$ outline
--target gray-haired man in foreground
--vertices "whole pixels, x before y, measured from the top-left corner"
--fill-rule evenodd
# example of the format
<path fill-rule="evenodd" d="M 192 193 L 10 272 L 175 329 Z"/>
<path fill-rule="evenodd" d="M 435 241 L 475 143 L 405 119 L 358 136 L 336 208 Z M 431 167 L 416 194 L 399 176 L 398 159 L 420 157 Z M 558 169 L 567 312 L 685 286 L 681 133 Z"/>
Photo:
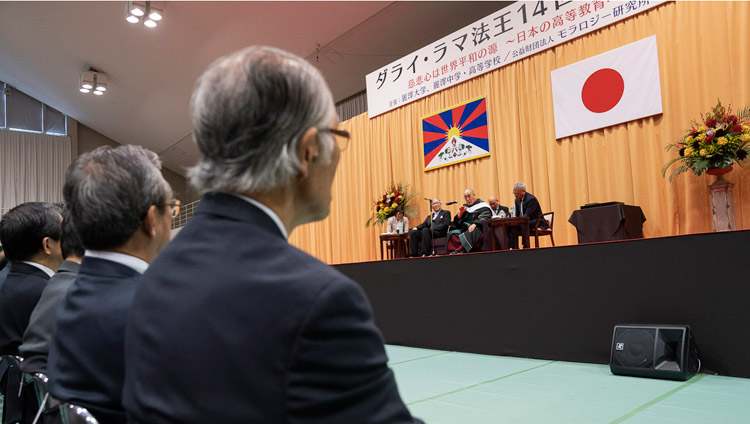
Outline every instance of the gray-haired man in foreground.
<path fill-rule="evenodd" d="M 137 146 L 125 145 L 115 148 L 101 147 L 78 157 L 68 169 L 63 191 L 76 232 L 86 249 L 78 274 L 57 310 L 56 323 L 48 357 L 49 391 L 55 398 L 86 407 L 101 424 L 123 424 L 127 421 L 121 402 L 124 373 L 124 344 L 126 319 L 138 281 L 144 271 L 170 239 L 172 189 L 159 172 L 161 164 L 155 153 Z"/>
<path fill-rule="evenodd" d="M 283 51 L 266 47 L 251 47 L 216 60 L 198 80 L 191 101 L 194 136 L 204 158 L 190 171 L 191 181 L 204 195 L 194 216 L 148 270 L 138 288 L 129 319 L 126 343 L 126 380 L 124 400 L 130 424 L 179 423 L 324 423 L 328 424 L 415 423 L 399 395 L 368 300 L 358 284 L 288 243 L 286 236 L 298 226 L 325 218 L 329 214 L 332 182 L 342 150 L 348 145 L 348 133 L 339 129 L 331 93 L 319 72 L 301 58 Z"/>

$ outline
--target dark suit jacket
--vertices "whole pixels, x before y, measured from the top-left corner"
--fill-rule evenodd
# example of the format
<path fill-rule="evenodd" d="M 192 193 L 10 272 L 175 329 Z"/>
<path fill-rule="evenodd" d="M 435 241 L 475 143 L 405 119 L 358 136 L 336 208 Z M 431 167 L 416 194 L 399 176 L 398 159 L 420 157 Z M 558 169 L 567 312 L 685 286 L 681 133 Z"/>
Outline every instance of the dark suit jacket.
<path fill-rule="evenodd" d="M 444 236 L 447 232 L 449 226 L 451 222 L 451 215 L 450 211 L 441 209 L 438 214 L 437 218 L 433 220 L 431 218 L 433 214 L 432 210 L 423 222 L 417 226 L 417 230 L 421 230 L 424 228 L 429 228 L 432 222 L 433 227 L 433 231 L 436 235 L 440 235 Z"/>
<path fill-rule="evenodd" d="M 45 272 L 31 265 L 21 262 L 10 263 L 10 271 L 0 290 L 0 355 L 19 355 L 18 348 L 22 341 L 23 335 L 29 323 L 30 316 L 50 278 Z"/>
<path fill-rule="evenodd" d="M 521 202 L 517 198 L 515 201 L 516 214 L 520 214 L 521 209 L 520 207 L 523 202 L 523 214 L 519 216 L 528 216 L 531 229 L 533 229 L 542 211 L 538 201 L 535 196 L 527 192 Z M 542 220 L 539 225 L 540 228 L 548 228 L 545 220 Z"/>
<path fill-rule="evenodd" d="M 11 263 L 7 262 L 2 265 L 0 265 L 2 268 L 0 268 L 0 291 L 2 288 L 2 286 L 7 276 L 10 271 L 10 264 Z"/>
<path fill-rule="evenodd" d="M 23 336 L 23 341 L 18 350 L 24 359 L 21 363 L 21 369 L 28 373 L 47 373 L 47 358 L 56 318 L 56 312 L 68 289 L 76 278 L 80 264 L 70 261 L 63 261 L 59 268 L 57 273 L 50 278 L 38 302 L 31 315 L 29 324 Z"/>
<path fill-rule="evenodd" d="M 126 339 L 126 380 L 123 399 L 130 424 L 281 423 L 359 424 L 415 422 L 401 400 L 391 371 L 388 367 L 382 338 L 373 321 L 370 305 L 362 289 L 349 278 L 289 244 L 271 219 L 256 207 L 233 195 L 212 193 L 204 196 L 194 216 L 144 274 L 131 310 Z"/>
<path fill-rule="evenodd" d="M 126 320 L 140 274 L 130 267 L 111 261 L 98 258 L 84 257 L 80 267 L 78 276 L 67 292 L 58 310 L 56 327 L 48 358 L 49 392 L 56 398 L 86 407 L 101 424 L 126 422 L 121 403 L 124 372 L 124 341 Z"/>

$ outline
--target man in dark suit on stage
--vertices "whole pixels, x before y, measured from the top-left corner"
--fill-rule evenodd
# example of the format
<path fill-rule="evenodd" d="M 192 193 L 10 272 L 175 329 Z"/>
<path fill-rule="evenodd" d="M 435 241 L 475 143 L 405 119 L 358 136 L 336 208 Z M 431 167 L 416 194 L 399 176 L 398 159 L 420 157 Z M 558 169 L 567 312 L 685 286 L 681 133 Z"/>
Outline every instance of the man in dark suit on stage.
<path fill-rule="evenodd" d="M 63 260 L 60 245 L 61 223 L 61 208 L 56 204 L 37 202 L 28 202 L 17 206 L 5 214 L 0 221 L 0 236 L 6 256 L 10 262 L 10 271 L 0 290 L 0 355 L 19 355 L 18 348 L 22 341 L 23 335 L 29 323 L 30 316 L 50 278 L 57 270 Z"/>
<path fill-rule="evenodd" d="M 124 344 L 126 319 L 141 275 L 169 240 L 173 207 L 172 190 L 160 172 L 161 163 L 155 153 L 138 146 L 125 145 L 115 148 L 104 146 L 82 155 L 68 168 L 63 189 L 64 197 L 70 208 L 71 220 L 86 250 L 76 279 L 68 290 L 58 310 L 56 326 L 48 355 L 49 391 L 55 398 L 86 407 L 100 423 L 125 424 L 126 419 L 121 400 L 124 375 Z"/>
<path fill-rule="evenodd" d="M 193 217 L 148 270 L 138 288 L 129 319 L 126 343 L 126 378 L 124 401 L 130 424 L 279 423 L 325 423 L 330 424 L 415 423 L 399 395 L 367 297 L 354 281 L 286 242 L 288 234 L 298 226 L 325 218 L 329 214 L 333 179 L 341 153 L 348 144 L 348 133 L 339 129 L 331 93 L 319 72 L 302 58 L 270 47 L 250 47 L 215 61 L 198 80 L 191 101 L 194 137 L 204 158 L 189 171 L 192 184 L 205 194 Z"/>
<path fill-rule="evenodd" d="M 436 198 L 431 200 L 432 213 L 426 217 L 424 221 L 410 230 L 409 239 L 411 257 L 431 255 L 434 254 L 432 246 L 432 242 L 433 238 L 445 237 L 447 233 L 451 220 L 451 213 L 447 210 L 442 210 L 442 202 Z"/>
<path fill-rule="evenodd" d="M 50 279 L 31 315 L 30 321 L 23 337 L 23 341 L 18 350 L 24 359 L 21 363 L 21 369 L 28 373 L 40 373 L 47 374 L 47 361 L 49 346 L 55 327 L 57 309 L 68 289 L 77 277 L 80 263 L 84 254 L 84 248 L 71 222 L 69 209 L 62 213 L 61 249 L 64 260 L 55 274 Z"/>
<path fill-rule="evenodd" d="M 529 228 L 535 227 L 540 214 L 542 214 L 542 210 L 537 199 L 533 194 L 526 192 L 526 185 L 522 182 L 514 183 L 513 192 L 515 198 L 515 210 L 516 216 L 525 216 L 529 217 Z M 509 233 L 509 246 L 514 249 L 518 249 L 518 236 L 523 235 L 526 231 L 526 226 L 515 226 L 510 228 Z M 541 228 L 548 228 L 546 221 L 542 219 L 539 224 Z M 523 248 L 529 248 L 529 246 L 524 242 Z"/>

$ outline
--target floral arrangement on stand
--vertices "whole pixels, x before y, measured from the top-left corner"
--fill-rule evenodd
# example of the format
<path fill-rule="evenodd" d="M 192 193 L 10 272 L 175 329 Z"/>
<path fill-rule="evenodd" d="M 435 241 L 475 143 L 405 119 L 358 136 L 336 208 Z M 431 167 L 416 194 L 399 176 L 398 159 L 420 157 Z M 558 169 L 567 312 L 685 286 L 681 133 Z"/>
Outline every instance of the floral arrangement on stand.
<path fill-rule="evenodd" d="M 725 108 L 720 101 L 705 115 L 701 114 L 701 123 L 691 121 L 691 127 L 681 139 L 675 143 L 671 143 L 666 146 L 666 150 L 678 150 L 679 156 L 669 161 L 663 168 L 663 175 L 666 176 L 667 169 L 676 162 L 681 162 L 680 166 L 674 169 L 669 178 L 670 183 L 676 175 L 690 171 L 699 177 L 704 172 L 718 168 L 731 168 L 732 164 L 736 163 L 741 166 L 750 153 L 750 108 L 746 107 L 736 114 L 732 114 L 731 106 Z"/>
<path fill-rule="evenodd" d="M 390 182 L 383 195 L 373 201 L 373 209 L 372 214 L 366 223 L 366 227 L 376 223 L 381 225 L 390 217 L 395 215 L 397 209 L 400 209 L 407 215 L 411 214 L 412 208 L 410 201 L 416 195 L 413 193 L 408 193 L 408 186 L 401 183 L 395 184 Z"/>

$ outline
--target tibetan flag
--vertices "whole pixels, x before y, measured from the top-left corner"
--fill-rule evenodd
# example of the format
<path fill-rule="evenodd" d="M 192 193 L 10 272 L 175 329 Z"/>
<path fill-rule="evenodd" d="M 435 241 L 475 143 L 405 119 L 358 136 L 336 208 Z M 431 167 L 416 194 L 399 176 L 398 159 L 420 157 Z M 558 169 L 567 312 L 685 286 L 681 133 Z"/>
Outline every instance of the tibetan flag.
<path fill-rule="evenodd" d="M 656 36 L 652 36 L 552 71 L 551 78 L 556 138 L 561 138 L 662 113 L 662 105 Z"/>
<path fill-rule="evenodd" d="M 426 171 L 453 164 L 488 156 L 490 155 L 487 122 L 486 97 L 481 97 L 422 118 L 424 162 L 424 170 Z"/>

